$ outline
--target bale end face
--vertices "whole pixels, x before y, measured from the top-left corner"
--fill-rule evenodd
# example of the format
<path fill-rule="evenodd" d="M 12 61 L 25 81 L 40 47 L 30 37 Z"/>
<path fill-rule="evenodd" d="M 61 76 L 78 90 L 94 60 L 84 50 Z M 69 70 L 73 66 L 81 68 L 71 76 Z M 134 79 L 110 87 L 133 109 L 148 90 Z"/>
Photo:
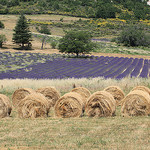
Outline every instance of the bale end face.
<path fill-rule="evenodd" d="M 135 91 L 131 91 L 125 98 L 122 105 L 121 110 L 122 116 L 141 116 L 150 115 L 150 97 L 148 93 L 140 90 L 133 90 Z"/>
<path fill-rule="evenodd" d="M 85 110 L 86 114 L 90 117 L 99 117 L 114 116 L 115 114 L 115 107 L 116 103 L 112 95 L 109 93 L 105 91 L 100 91 L 93 93 L 88 100 L 87 105 L 86 104 Z"/>
<path fill-rule="evenodd" d="M 78 94 L 73 92 L 69 92 L 71 93 L 68 93 L 63 96 L 56 102 L 55 109 L 55 115 L 58 117 L 66 118 L 73 117 L 78 117 L 82 116 L 83 110 L 83 104 L 82 97 Z"/>

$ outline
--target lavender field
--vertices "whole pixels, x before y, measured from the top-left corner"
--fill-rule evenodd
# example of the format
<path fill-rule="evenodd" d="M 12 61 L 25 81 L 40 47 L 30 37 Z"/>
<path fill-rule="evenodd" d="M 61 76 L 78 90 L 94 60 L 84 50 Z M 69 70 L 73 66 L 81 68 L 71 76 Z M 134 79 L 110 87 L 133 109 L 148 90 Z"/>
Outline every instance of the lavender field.
<path fill-rule="evenodd" d="M 22 79 L 26 78 L 33 79 L 52 79 L 75 78 L 88 78 L 101 77 L 108 78 L 121 79 L 127 77 L 135 77 L 148 78 L 150 75 L 150 60 L 146 59 L 131 58 L 117 57 L 106 57 L 102 56 L 98 57 L 99 56 L 82 57 L 78 58 L 70 57 L 69 58 L 65 55 L 55 54 L 51 54 L 27 53 L 15 52 L 17 53 L 4 52 L 0 54 L 0 79 L 15 79 L 17 78 Z"/>

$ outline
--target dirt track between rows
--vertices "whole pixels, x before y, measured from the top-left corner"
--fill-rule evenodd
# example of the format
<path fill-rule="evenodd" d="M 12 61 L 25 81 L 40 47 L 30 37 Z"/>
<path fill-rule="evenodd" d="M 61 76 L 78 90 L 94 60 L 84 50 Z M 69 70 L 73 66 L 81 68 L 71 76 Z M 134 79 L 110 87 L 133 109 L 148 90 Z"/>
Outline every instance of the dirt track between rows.
<path fill-rule="evenodd" d="M 30 50 L 21 50 L 7 49 L 0 49 L 0 52 L 8 51 L 11 52 L 25 52 L 38 53 L 53 54 L 54 53 L 59 54 L 63 54 L 61 53 L 56 49 L 46 49 L 40 50 L 42 49 Z M 122 57 L 137 58 L 150 59 L 150 56 L 142 55 L 133 55 L 121 54 L 115 53 L 117 54 L 113 53 L 97 53 L 93 52 L 89 55 L 100 56 L 107 56 Z"/>

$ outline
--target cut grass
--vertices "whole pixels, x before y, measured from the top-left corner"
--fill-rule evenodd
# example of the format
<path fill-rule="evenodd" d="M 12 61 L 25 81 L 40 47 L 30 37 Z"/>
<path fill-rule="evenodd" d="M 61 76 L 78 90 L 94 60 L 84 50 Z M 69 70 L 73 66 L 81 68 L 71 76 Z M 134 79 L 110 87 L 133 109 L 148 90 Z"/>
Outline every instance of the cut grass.
<path fill-rule="evenodd" d="M 132 150 L 137 149 L 137 150 L 144 149 L 149 149 L 150 147 L 149 143 L 150 127 L 149 117 L 139 117 L 125 118 L 120 116 L 120 107 L 117 110 L 117 116 L 113 117 L 101 118 L 87 118 L 89 117 L 76 118 L 60 119 L 62 118 L 49 117 L 44 119 L 40 118 L 36 119 L 21 119 L 17 118 L 15 112 L 12 117 L 3 119 L 0 120 L 0 138 L 1 136 L 0 144 L 2 149 L 3 147 L 12 149 L 15 147 L 23 147 L 31 149 L 37 148 L 38 149 L 82 149 L 121 149 L 125 150 L 128 149 Z"/>

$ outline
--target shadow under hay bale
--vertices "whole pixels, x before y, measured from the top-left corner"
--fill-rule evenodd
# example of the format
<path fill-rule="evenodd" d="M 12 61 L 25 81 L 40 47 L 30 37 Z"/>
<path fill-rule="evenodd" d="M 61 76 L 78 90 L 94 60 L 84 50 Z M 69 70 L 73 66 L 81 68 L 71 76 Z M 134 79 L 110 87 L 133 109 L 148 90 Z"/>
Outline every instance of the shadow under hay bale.
<path fill-rule="evenodd" d="M 63 96 L 56 102 L 55 109 L 55 115 L 58 117 L 66 118 L 73 117 L 78 117 L 82 116 L 83 110 L 83 105 L 84 105 L 81 95 L 77 94 L 79 93 L 73 92 L 69 92 L 71 93 L 67 93 Z"/>
<path fill-rule="evenodd" d="M 150 115 L 150 96 L 147 92 L 139 90 L 136 90 L 132 91 L 124 98 L 121 109 L 122 116 L 141 116 Z"/>
<path fill-rule="evenodd" d="M 21 88 L 19 89 L 18 89 L 13 93 L 12 98 L 12 102 L 13 106 L 17 108 L 18 105 L 21 100 L 23 99 L 28 95 L 36 91 L 32 90 L 34 89 L 26 88 Z"/>
<path fill-rule="evenodd" d="M 4 118 L 5 117 L 10 116 L 12 108 L 11 104 L 9 99 L 6 95 L 0 94 L 0 118 Z"/>
<path fill-rule="evenodd" d="M 144 86 L 137 86 L 133 88 L 132 91 L 137 90 L 141 90 L 147 92 L 150 96 L 150 89 L 148 87 Z"/>
<path fill-rule="evenodd" d="M 87 104 L 85 108 L 86 115 L 90 117 L 101 117 L 114 116 L 115 114 L 116 106 L 116 102 L 111 94 L 105 91 L 98 91 L 94 93 L 89 97 L 89 98 L 87 102 Z"/>
<path fill-rule="evenodd" d="M 43 94 L 47 99 L 49 103 L 49 106 L 52 107 L 56 104 L 56 101 L 60 98 L 60 94 L 55 88 L 51 87 L 42 87 L 44 88 L 40 88 L 35 91 L 42 94 Z"/>
<path fill-rule="evenodd" d="M 43 117 L 47 117 L 48 115 L 49 109 L 49 105 L 48 101 L 45 97 L 45 96 L 40 93 L 37 93 L 35 92 L 28 95 L 23 99 L 19 102 L 18 107 L 18 116 L 21 118 L 32 118 Z"/>
<path fill-rule="evenodd" d="M 121 100 L 125 97 L 125 95 L 123 91 L 117 86 L 110 86 L 104 89 L 104 91 L 106 91 L 110 93 L 111 95 L 112 93 L 112 95 L 116 101 L 116 104 L 117 106 L 120 105 Z"/>

